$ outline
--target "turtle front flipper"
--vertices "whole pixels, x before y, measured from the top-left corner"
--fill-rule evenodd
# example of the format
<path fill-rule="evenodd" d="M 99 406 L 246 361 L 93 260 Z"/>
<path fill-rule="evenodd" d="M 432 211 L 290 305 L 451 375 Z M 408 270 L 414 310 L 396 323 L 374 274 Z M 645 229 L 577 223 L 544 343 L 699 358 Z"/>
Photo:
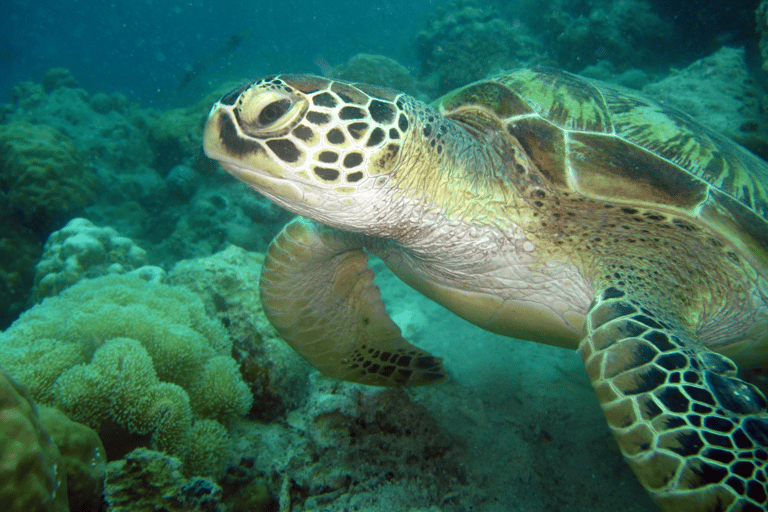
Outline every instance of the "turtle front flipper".
<path fill-rule="evenodd" d="M 641 482 L 664 511 L 764 511 L 767 507 L 768 416 L 765 398 L 755 387 L 736 378 L 737 367 L 730 359 L 705 349 L 681 329 L 638 305 L 624 291 L 609 287 L 597 296 L 587 318 L 587 335 L 580 348 L 585 365 L 607 420 L 624 456 Z"/>
<path fill-rule="evenodd" d="M 408 386 L 430 384 L 446 378 L 440 359 L 402 339 L 400 330 L 387 314 L 377 286 L 373 284 L 373 271 L 367 268 L 368 256 L 352 234 L 342 233 L 299 217 L 287 225 L 273 241 L 268 249 L 261 276 L 261 298 L 266 316 L 288 344 L 323 374 L 349 381 L 378 386 Z"/>

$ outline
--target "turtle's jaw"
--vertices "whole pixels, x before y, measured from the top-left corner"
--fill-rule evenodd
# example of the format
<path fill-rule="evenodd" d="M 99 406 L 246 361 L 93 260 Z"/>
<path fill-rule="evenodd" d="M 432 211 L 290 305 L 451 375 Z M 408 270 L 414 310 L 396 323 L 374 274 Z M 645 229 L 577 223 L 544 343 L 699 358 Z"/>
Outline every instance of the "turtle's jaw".
<path fill-rule="evenodd" d="M 250 144 L 248 140 L 240 137 L 237 133 L 230 111 L 222 107 L 221 103 L 216 103 L 211 110 L 204 130 L 203 143 L 204 152 L 207 157 L 217 161 L 229 174 L 242 181 L 255 190 L 282 204 L 299 202 L 302 198 L 302 193 L 298 186 L 284 177 L 285 171 L 282 167 L 276 165 L 262 154 L 263 150 L 257 143 Z"/>

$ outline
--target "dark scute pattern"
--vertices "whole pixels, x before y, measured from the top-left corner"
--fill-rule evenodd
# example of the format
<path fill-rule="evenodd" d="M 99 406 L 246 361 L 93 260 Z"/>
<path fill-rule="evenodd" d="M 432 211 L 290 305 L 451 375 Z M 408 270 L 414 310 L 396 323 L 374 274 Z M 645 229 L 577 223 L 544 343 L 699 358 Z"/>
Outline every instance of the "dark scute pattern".
<path fill-rule="evenodd" d="M 327 92 L 322 93 L 314 96 L 312 100 L 314 105 L 319 106 L 331 108 L 336 106 L 337 102 L 336 98 L 331 94 Z"/>
<path fill-rule="evenodd" d="M 402 112 L 399 116 L 398 121 L 398 128 L 399 128 L 401 132 L 406 132 L 409 126 L 409 124 L 407 118 Z"/>
<path fill-rule="evenodd" d="M 658 398 L 669 412 L 682 413 L 687 412 L 690 404 L 688 399 L 675 387 L 666 387 L 658 396 Z"/>
<path fill-rule="evenodd" d="M 637 376 L 639 381 L 635 389 L 627 389 L 625 392 L 626 395 L 634 395 L 654 390 L 666 382 L 666 373 L 654 367 L 652 367 Z"/>
<path fill-rule="evenodd" d="M 648 316 L 644 315 L 635 315 L 633 319 L 655 329 L 663 329 L 664 327 L 652 318 Z"/>
<path fill-rule="evenodd" d="M 755 481 L 750 481 L 747 485 L 747 496 L 757 502 L 763 504 L 766 502 L 766 490 L 765 485 L 759 483 Z"/>
<path fill-rule="evenodd" d="M 220 139 L 223 146 L 225 146 L 230 153 L 239 157 L 242 157 L 248 154 L 264 153 L 266 149 L 257 142 L 251 139 L 242 138 L 238 132 L 232 119 L 228 116 L 220 116 Z"/>
<path fill-rule="evenodd" d="M 416 359 L 414 363 L 414 367 L 421 369 L 428 369 L 433 368 L 440 365 L 440 359 L 432 356 L 423 356 Z"/>
<path fill-rule="evenodd" d="M 340 110 L 339 115 L 340 120 L 347 120 L 364 119 L 368 117 L 364 109 L 358 107 L 346 106 Z"/>
<path fill-rule="evenodd" d="M 342 144 L 347 140 L 344 134 L 339 128 L 334 128 L 327 133 L 326 138 L 331 144 Z"/>
<path fill-rule="evenodd" d="M 363 136 L 365 132 L 368 128 L 370 124 L 363 122 L 355 122 L 348 125 L 347 128 L 350 134 L 355 140 L 359 140 Z"/>
<path fill-rule="evenodd" d="M 382 129 L 377 127 L 372 132 L 366 144 L 367 147 L 372 147 L 377 145 L 381 143 L 385 138 L 386 134 Z"/>
<path fill-rule="evenodd" d="M 710 405 L 717 405 L 711 393 L 708 391 L 699 387 L 687 385 L 682 387 L 688 395 L 692 399 L 696 401 Z"/>
<path fill-rule="evenodd" d="M 704 462 L 700 467 L 692 467 L 691 469 L 699 478 L 698 486 L 694 484 L 694 488 L 698 487 L 702 487 L 708 484 L 722 482 L 728 475 L 728 471 L 727 469 Z"/>
<path fill-rule="evenodd" d="M 684 374 L 684 378 L 685 382 L 693 384 L 697 384 L 701 381 L 700 377 L 698 373 L 693 371 L 686 371 Z"/>
<path fill-rule="evenodd" d="M 715 416 L 705 418 L 705 425 L 708 429 L 717 431 L 725 433 L 730 433 L 734 428 L 734 424 L 730 420 L 723 418 Z"/>
<path fill-rule="evenodd" d="M 652 331 L 642 337 L 644 339 L 650 342 L 656 346 L 660 351 L 665 352 L 678 349 L 677 346 L 670 342 L 669 337 L 665 333 L 658 331 Z"/>
<path fill-rule="evenodd" d="M 308 127 L 304 125 L 299 125 L 292 132 L 294 136 L 305 142 L 311 140 L 314 134 L 314 131 Z"/>
<path fill-rule="evenodd" d="M 699 403 L 694 403 L 693 405 L 692 403 L 691 411 L 695 413 L 704 415 L 709 414 L 714 410 L 712 408 Z"/>
<path fill-rule="evenodd" d="M 734 446 L 730 438 L 730 437 L 719 434 L 717 434 L 707 431 L 701 431 L 706 441 L 711 445 L 713 445 L 728 449 L 734 448 Z"/>
<path fill-rule="evenodd" d="M 735 458 L 732 452 L 716 448 L 711 448 L 704 451 L 702 455 L 706 458 L 723 464 L 730 464 Z"/>
<path fill-rule="evenodd" d="M 313 167 L 314 173 L 321 179 L 325 181 L 332 182 L 339 178 L 340 172 L 336 169 L 320 167 Z"/>
<path fill-rule="evenodd" d="M 313 124 L 318 125 L 322 125 L 327 124 L 330 120 L 330 116 L 324 113 L 313 111 L 308 111 L 305 117 L 307 121 Z"/>
<path fill-rule="evenodd" d="M 639 345 L 634 348 L 633 355 L 634 359 L 631 363 L 631 367 L 639 367 L 644 365 L 654 360 L 658 353 L 655 349 L 646 345 Z"/>
<path fill-rule="evenodd" d="M 645 404 L 645 408 L 643 412 L 643 417 L 649 419 L 655 418 L 663 412 L 661 408 L 652 400 L 648 400 Z"/>
<path fill-rule="evenodd" d="M 603 299 L 606 300 L 612 299 L 623 298 L 626 294 L 624 291 L 614 287 L 608 287 L 603 293 Z"/>
<path fill-rule="evenodd" d="M 736 491 L 738 494 L 743 495 L 746 489 L 743 481 L 736 477 L 731 477 L 726 480 L 726 484 Z"/>
<path fill-rule="evenodd" d="M 390 125 L 393 121 L 395 116 L 395 108 L 389 103 L 377 100 L 373 100 L 368 107 L 370 114 L 374 121 L 380 124 Z"/>
<path fill-rule="evenodd" d="M 751 478 L 754 473 L 755 468 L 754 463 L 746 461 L 739 461 L 731 466 L 731 471 L 735 474 L 740 476 L 743 478 Z"/>
<path fill-rule="evenodd" d="M 288 139 L 273 139 L 267 141 L 266 144 L 282 161 L 289 163 L 296 163 L 301 155 L 301 151 Z"/>
<path fill-rule="evenodd" d="M 751 420 L 747 419 L 744 423 L 743 429 L 737 429 L 731 436 L 735 444 L 739 449 L 746 450 L 754 448 L 754 445 L 745 432 L 748 428 L 747 423 Z"/>
<path fill-rule="evenodd" d="M 695 431 L 693 432 L 680 432 L 675 438 L 680 446 L 670 446 L 668 449 L 680 455 L 686 456 L 690 456 L 698 454 L 704 445 L 704 443 Z"/>
<path fill-rule="evenodd" d="M 681 417 L 677 416 L 673 416 L 666 419 L 665 424 L 665 429 L 669 430 L 675 429 L 687 425 L 686 420 Z"/>
<path fill-rule="evenodd" d="M 768 448 L 768 421 L 761 418 L 748 418 L 743 423 L 744 432 L 756 443 L 764 448 Z"/>
<path fill-rule="evenodd" d="M 678 369 L 685 368 L 688 364 L 688 358 L 682 354 L 678 353 L 671 353 L 669 354 L 664 354 L 658 357 L 657 361 L 656 361 L 658 365 L 670 371 Z"/>
<path fill-rule="evenodd" d="M 355 167 L 359 165 L 363 162 L 364 156 L 360 153 L 350 153 L 345 156 L 343 163 L 344 168 L 351 168 Z"/>
<path fill-rule="evenodd" d="M 349 173 L 346 177 L 347 182 L 352 183 L 354 183 L 360 181 L 363 177 L 363 173 L 360 171 Z"/>
<path fill-rule="evenodd" d="M 339 157 L 337 153 L 330 151 L 323 151 L 318 155 L 318 160 L 324 163 L 334 163 L 338 161 Z"/>

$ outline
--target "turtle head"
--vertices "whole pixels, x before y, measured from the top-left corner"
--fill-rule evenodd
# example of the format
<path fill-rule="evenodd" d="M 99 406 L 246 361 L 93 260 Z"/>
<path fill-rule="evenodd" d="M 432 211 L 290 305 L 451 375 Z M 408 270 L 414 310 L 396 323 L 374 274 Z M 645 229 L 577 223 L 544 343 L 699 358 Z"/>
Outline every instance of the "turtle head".
<path fill-rule="evenodd" d="M 242 86 L 224 96 L 212 107 L 204 131 L 204 149 L 207 156 L 220 162 L 227 171 L 261 193 L 292 211 L 332 225 L 354 228 L 336 217 L 355 216 L 372 201 L 398 166 L 411 125 L 405 104 L 413 100 L 398 92 L 362 84 L 353 84 L 306 75 L 282 75 L 259 79 Z"/>

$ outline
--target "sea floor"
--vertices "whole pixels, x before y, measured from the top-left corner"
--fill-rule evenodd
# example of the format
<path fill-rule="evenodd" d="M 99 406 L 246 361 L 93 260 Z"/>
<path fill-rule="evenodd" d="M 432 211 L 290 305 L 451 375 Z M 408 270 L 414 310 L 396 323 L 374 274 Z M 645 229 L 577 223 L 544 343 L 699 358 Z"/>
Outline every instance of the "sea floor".
<path fill-rule="evenodd" d="M 532 512 L 536 511 L 633 512 L 658 510 L 623 460 L 607 426 L 577 352 L 504 337 L 485 332 L 419 295 L 389 274 L 380 262 L 372 262 L 384 300 L 392 317 L 403 329 L 406 338 L 442 357 L 451 377 L 447 383 L 408 390 L 412 400 L 426 408 L 441 429 L 460 445 L 464 475 L 462 482 L 433 500 L 431 507 L 411 507 L 412 503 L 421 503 L 428 490 L 419 488 L 418 476 L 405 486 L 384 482 L 355 499 L 349 496 L 313 510 L 340 511 L 432 512 L 462 510 L 477 512 Z"/>

